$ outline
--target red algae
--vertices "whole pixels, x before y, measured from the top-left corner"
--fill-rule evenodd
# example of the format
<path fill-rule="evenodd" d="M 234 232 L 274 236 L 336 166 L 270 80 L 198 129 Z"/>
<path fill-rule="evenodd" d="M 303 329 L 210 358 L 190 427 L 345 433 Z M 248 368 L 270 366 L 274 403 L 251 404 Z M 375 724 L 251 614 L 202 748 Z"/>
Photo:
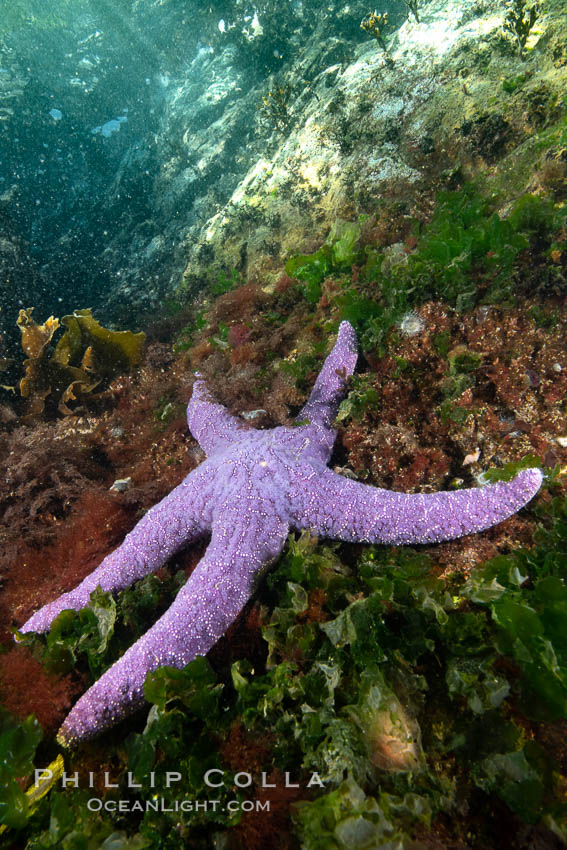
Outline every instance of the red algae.
<path fill-rule="evenodd" d="M 450 315 L 445 306 L 431 302 L 418 309 L 424 326 L 419 336 L 403 337 L 393 328 L 388 338 L 388 355 L 371 364 L 375 378 L 371 385 L 379 399 L 378 411 L 369 409 L 359 420 L 348 423 L 342 432 L 342 442 L 351 465 L 367 482 L 402 490 L 445 489 L 453 478 L 469 483 L 473 475 L 492 465 L 499 465 L 531 453 L 549 462 L 566 464 L 567 452 L 556 439 L 567 433 L 567 418 L 560 404 L 567 391 L 567 355 L 563 344 L 567 330 L 567 311 L 564 305 L 555 309 L 554 327 L 540 328 L 530 313 L 530 302 L 519 308 L 480 307 L 470 313 Z M 478 365 L 467 373 L 459 387 L 458 356 L 466 358 L 468 352 L 478 357 Z M 449 356 L 443 353 L 443 344 L 447 346 Z"/>
<path fill-rule="evenodd" d="M 9 623 L 17 625 L 38 607 L 78 583 L 122 540 L 144 511 L 170 491 L 200 460 L 188 450 L 194 442 L 188 433 L 184 413 L 192 379 L 185 366 L 159 343 L 149 347 L 145 362 L 135 375 L 117 378 L 96 405 L 96 411 L 87 416 L 33 424 L 0 434 L 0 452 L 6 472 L 0 487 L 1 518 L 0 523 L 0 565 L 3 582 L 0 594 L 1 641 L 10 642 Z M 110 492 L 111 485 L 117 479 L 131 479 L 131 486 L 123 492 Z M 160 410 L 172 410 L 173 416 L 167 423 L 159 419 Z"/>
<path fill-rule="evenodd" d="M 35 659 L 27 648 L 22 646 L 15 646 L 0 657 L 0 698 L 5 709 L 18 719 L 23 720 L 31 714 L 35 714 L 46 735 L 53 734 L 61 723 L 69 709 L 77 693 L 81 691 L 80 683 L 69 676 L 60 677 L 45 670 L 39 661 Z"/>
<path fill-rule="evenodd" d="M 265 805 L 269 802 L 269 811 L 263 809 L 262 805 L 256 810 L 244 812 L 238 826 L 230 831 L 239 850 L 299 850 L 299 842 L 293 833 L 290 812 L 290 805 L 300 799 L 305 799 L 305 790 L 301 788 L 285 787 L 284 778 L 278 770 L 267 775 L 267 782 L 277 787 L 271 788 L 258 788 L 255 798 L 259 803 Z"/>
<path fill-rule="evenodd" d="M 239 720 L 235 720 L 231 726 L 226 736 L 219 747 L 219 751 L 224 765 L 235 773 L 241 771 L 258 774 L 263 770 L 271 754 L 271 742 L 267 738 L 259 738 L 257 734 L 247 731 Z"/>
<path fill-rule="evenodd" d="M 44 546 L 34 546 L 24 542 L 18 546 L 11 544 L 5 553 L 6 567 L 5 584 L 0 600 L 1 621 L 7 625 L 10 621 L 19 623 L 24 620 L 39 606 L 73 587 L 97 566 L 104 556 L 116 546 L 136 521 L 136 513 L 121 506 L 115 494 L 97 489 L 85 492 L 76 505 L 72 517 L 64 522 L 57 522 L 58 534 L 54 542 Z M 1 640 L 6 641 L 10 636 L 6 626 L 1 635 Z"/>

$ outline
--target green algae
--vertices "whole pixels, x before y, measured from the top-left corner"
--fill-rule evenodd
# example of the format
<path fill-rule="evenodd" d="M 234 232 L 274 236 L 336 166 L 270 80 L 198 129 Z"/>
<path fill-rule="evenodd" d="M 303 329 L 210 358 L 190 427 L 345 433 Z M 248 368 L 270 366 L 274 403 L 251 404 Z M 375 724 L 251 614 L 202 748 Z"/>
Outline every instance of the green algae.
<path fill-rule="evenodd" d="M 223 270 L 218 272 L 216 281 L 210 285 L 211 293 L 215 296 L 221 295 L 233 290 L 243 282 L 241 276 L 236 269 L 231 269 L 230 276 Z"/>
<path fill-rule="evenodd" d="M 325 353 L 326 343 L 322 342 L 313 344 L 312 350 L 298 355 L 292 360 L 284 360 L 279 363 L 279 371 L 294 378 L 296 385 L 303 390 L 307 388 L 311 374 L 316 370 L 320 363 L 320 357 Z"/>
<path fill-rule="evenodd" d="M 0 780 L 2 791 L 0 802 L 0 823 L 4 828 L 19 829 L 25 826 L 31 814 L 28 797 L 17 782 L 18 778 L 29 775 L 33 770 L 35 752 L 43 736 L 41 728 L 36 719 L 32 716 L 19 723 L 10 718 L 6 712 L 0 711 L 0 752 L 2 756 L 0 763 Z"/>
<path fill-rule="evenodd" d="M 317 252 L 309 255 L 297 255 L 289 259 L 285 266 L 285 270 L 288 275 L 302 281 L 301 290 L 308 303 L 313 304 L 317 303 L 322 294 L 321 285 L 325 277 L 333 273 L 338 274 L 350 270 L 358 255 L 357 246 L 361 233 L 360 224 L 338 219 L 333 225 L 325 243 Z"/>
<path fill-rule="evenodd" d="M 195 336 L 206 327 L 207 323 L 204 311 L 198 311 L 192 321 L 185 326 L 178 334 L 173 345 L 173 351 L 177 353 L 187 350 L 193 346 Z"/>
<path fill-rule="evenodd" d="M 567 613 L 567 500 L 557 497 L 536 507 L 540 520 L 533 547 L 501 555 L 475 569 L 467 580 L 457 575 L 439 578 L 429 555 L 408 548 L 366 547 L 361 551 L 338 544 L 320 544 L 307 534 L 290 538 L 283 555 L 262 586 L 259 599 L 269 613 L 262 630 L 266 648 L 265 663 L 235 659 L 228 670 L 198 658 L 183 670 L 159 669 L 146 678 L 146 697 L 153 706 L 145 729 L 115 742 L 119 781 L 124 784 L 126 768 L 142 785 L 150 771 L 154 772 L 154 790 L 171 805 L 179 792 L 201 801 L 211 797 L 202 777 L 208 767 L 226 771 L 221 744 L 237 721 L 258 740 L 271 741 L 262 769 L 288 770 L 300 765 L 307 777 L 315 770 L 324 784 L 294 808 L 295 823 L 304 847 L 356 848 L 392 841 L 403 844 L 420 829 L 429 830 L 437 817 L 453 819 L 454 835 L 459 838 L 459 811 L 475 799 L 476 822 L 464 821 L 463 828 L 480 842 L 483 834 L 474 832 L 497 798 L 527 824 L 553 823 L 555 831 L 564 836 L 567 808 L 557 788 L 555 756 L 538 741 L 538 725 L 567 717 L 567 645 L 564 638 Z M 222 809 L 189 815 L 179 812 L 151 812 L 123 819 L 120 826 L 133 846 L 160 846 L 158 837 L 178 824 L 209 835 L 237 824 L 241 816 Z M 110 816 L 91 822 L 77 815 L 84 791 L 71 789 L 51 793 L 34 814 L 37 846 L 48 847 L 47 818 L 57 818 L 57 837 L 109 835 Z M 156 600 L 156 577 L 118 595 L 116 627 L 122 618 L 139 619 L 131 607 L 138 594 L 148 598 L 141 606 L 148 616 Z M 245 797 L 227 780 L 214 793 L 224 802 Z M 184 778 L 178 789 L 167 788 L 167 768 L 173 762 Z M 72 613 L 87 637 L 93 624 Z M 36 732 L 26 756 L 30 760 L 38 740 Z M 181 835 L 167 846 L 183 847 Z"/>
<path fill-rule="evenodd" d="M 501 86 L 502 90 L 508 94 L 512 94 L 519 89 L 533 76 L 533 72 L 526 71 L 511 77 L 507 78 L 502 81 Z"/>
<path fill-rule="evenodd" d="M 431 221 L 422 226 L 414 224 L 416 247 L 399 262 L 385 266 L 383 252 L 367 245 L 363 252 L 357 250 L 357 226 L 333 228 L 327 242 L 315 254 L 294 256 L 286 263 L 286 273 L 302 281 L 302 292 L 309 303 L 316 304 L 322 295 L 321 283 L 330 274 L 341 275 L 343 282 L 342 291 L 332 297 L 334 304 L 340 308 L 340 318 L 348 321 L 356 328 L 364 350 L 385 354 L 388 333 L 409 310 L 429 300 L 442 300 L 462 312 L 480 303 L 513 303 L 516 293 L 516 277 L 526 251 L 547 261 L 552 250 L 561 251 L 565 247 L 564 230 L 567 214 L 566 208 L 546 196 L 525 194 L 516 199 L 506 217 L 496 212 L 497 195 L 487 197 L 476 183 L 465 183 L 460 190 L 439 192 Z M 359 270 L 355 284 L 346 277 L 356 263 Z"/>
<path fill-rule="evenodd" d="M 491 300 L 503 300 L 510 295 L 511 275 L 517 255 L 529 245 L 527 238 L 510 220 L 500 218 L 492 209 L 490 201 L 479 192 L 474 184 L 467 184 L 459 192 L 440 192 L 432 220 L 424 229 L 414 253 L 409 256 L 407 265 L 394 270 L 398 284 L 422 300 L 430 298 L 441 298 L 461 310 L 471 308 L 484 293 Z"/>
<path fill-rule="evenodd" d="M 379 396 L 377 391 L 373 385 L 373 375 L 363 375 L 361 376 L 354 376 L 351 380 L 351 388 L 346 398 L 340 403 L 336 419 L 339 422 L 345 423 L 349 420 L 360 420 L 368 410 L 375 411 L 379 410 Z"/>

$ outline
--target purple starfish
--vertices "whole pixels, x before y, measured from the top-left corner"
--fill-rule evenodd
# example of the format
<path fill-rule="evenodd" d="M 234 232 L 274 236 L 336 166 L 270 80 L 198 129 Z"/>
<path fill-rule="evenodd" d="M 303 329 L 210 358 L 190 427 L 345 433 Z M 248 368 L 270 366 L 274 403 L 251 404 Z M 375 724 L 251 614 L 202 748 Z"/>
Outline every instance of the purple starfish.
<path fill-rule="evenodd" d="M 542 472 L 534 468 L 521 471 L 512 481 L 463 491 L 407 495 L 376 488 L 340 476 L 327 468 L 336 434 L 330 427 L 357 359 L 356 335 L 348 322 L 342 322 L 335 347 L 325 361 L 309 399 L 297 417 L 297 427 L 279 427 L 265 431 L 253 430 L 209 398 L 203 381 L 197 380 L 188 409 L 188 426 L 209 458 L 145 515 L 120 546 L 75 589 L 37 611 L 20 631 L 45 631 L 62 609 L 82 609 L 97 586 L 108 592 L 124 588 L 163 565 L 177 549 L 211 531 L 209 547 L 167 612 L 80 698 L 61 726 L 57 739 L 66 746 L 94 736 L 143 703 L 145 674 L 164 664 L 181 668 L 198 655 L 205 655 L 230 626 L 254 591 L 261 575 L 282 550 L 289 530 L 312 529 L 318 536 L 350 541 L 396 544 L 427 543 L 454 538 L 485 529 L 512 515 L 530 500 L 541 486 Z"/>

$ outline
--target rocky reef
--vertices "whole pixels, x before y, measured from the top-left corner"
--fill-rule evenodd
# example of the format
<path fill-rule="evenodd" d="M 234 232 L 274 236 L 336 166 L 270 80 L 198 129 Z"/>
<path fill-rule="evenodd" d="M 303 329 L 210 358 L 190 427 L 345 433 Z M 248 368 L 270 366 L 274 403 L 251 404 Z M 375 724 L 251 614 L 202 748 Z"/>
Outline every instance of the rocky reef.
<path fill-rule="evenodd" d="M 456 0 L 430 2 L 419 5 L 419 17 L 392 10 L 384 35 L 386 51 L 359 25 L 369 11 L 363 3 L 293 4 L 286 11 L 270 1 L 258 6 L 257 26 L 246 4 L 226 4 L 215 13 L 195 8 L 160 13 L 148 2 L 138 2 L 132 14 L 133 50 L 146 78 L 127 73 L 118 88 L 116 75 L 126 62 L 118 54 L 124 27 L 97 29 L 94 20 L 79 6 L 72 21 L 74 31 L 84 35 L 56 68 L 50 63 L 50 29 L 39 30 L 46 50 L 30 54 L 33 28 L 22 26 L 3 47 L 2 131 L 22 136 L 17 161 L 10 161 L 3 199 L 6 215 L 13 217 L 40 283 L 27 282 L 28 301 L 54 313 L 52 279 L 68 311 L 85 302 L 101 311 L 101 319 L 123 320 L 133 310 L 146 315 L 181 290 L 194 295 L 221 275 L 236 272 L 249 280 L 270 279 L 290 254 L 318 246 L 337 217 L 348 219 L 378 210 L 387 218 L 394 204 L 408 215 L 427 217 L 434 192 L 461 177 L 485 172 L 503 201 L 540 182 L 561 181 L 565 76 L 564 19 L 560 2 L 549 0 L 526 35 L 521 52 L 507 23 L 507 8 L 497 0 L 484 0 L 469 9 Z M 171 43 L 148 47 L 140 33 L 159 24 L 160 31 L 173 33 Z M 39 159 L 34 134 L 39 110 L 45 126 Z M 22 57 L 42 79 L 41 85 L 23 66 Z M 105 119 L 114 129 L 102 134 Z M 112 115 L 104 103 L 116 102 Z"/>
<path fill-rule="evenodd" d="M 567 842 L 567 651 L 566 647 L 567 453 L 567 133 L 565 15 L 562 2 L 413 0 L 375 10 L 360 2 L 163 3 L 122 0 L 95 14 L 80 3 L 61 0 L 27 13 L 18 2 L 0 23 L 0 136 L 8 154 L 0 188 L 1 386 L 0 395 L 0 746 L 12 756 L 1 765 L 0 846 L 214 847 L 218 850 L 404 848 L 491 850 L 505 846 L 558 850 Z M 343 319 L 358 332 L 359 360 L 334 424 L 339 431 L 330 466 L 342 476 L 400 492 L 426 493 L 509 479 L 527 465 L 545 470 L 543 489 L 527 508 L 485 533 L 418 549 L 354 545 L 295 535 L 238 619 L 210 653 L 181 671 L 161 668 L 146 678 L 145 697 L 151 708 L 77 751 L 59 753 L 54 733 L 75 700 L 165 611 L 204 553 L 203 544 L 183 548 L 155 575 L 118 594 L 95 593 L 82 613 L 63 612 L 46 635 L 14 644 L 12 632 L 36 610 L 86 577 L 142 517 L 205 458 L 186 428 L 185 411 L 197 370 L 223 405 L 257 429 L 290 424 L 303 405 Z M 34 769 L 62 763 L 82 786 L 33 785 Z M 208 768 L 222 773 L 218 808 L 182 810 L 175 803 L 212 798 L 203 776 Z M 86 803 L 94 796 L 108 808 L 92 813 Z M 170 769 L 183 777 L 172 787 Z"/>

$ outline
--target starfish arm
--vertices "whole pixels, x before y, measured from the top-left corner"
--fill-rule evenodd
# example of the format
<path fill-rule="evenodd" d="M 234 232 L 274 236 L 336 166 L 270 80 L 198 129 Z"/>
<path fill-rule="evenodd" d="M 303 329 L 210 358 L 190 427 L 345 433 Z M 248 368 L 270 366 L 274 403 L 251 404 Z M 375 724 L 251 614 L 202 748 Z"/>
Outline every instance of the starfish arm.
<path fill-rule="evenodd" d="M 318 424 L 329 429 L 337 412 L 339 403 L 344 395 L 347 379 L 353 374 L 357 359 L 357 343 L 355 331 L 347 321 L 341 323 L 335 345 L 325 361 L 308 400 L 296 418 L 299 421 L 308 419 L 311 424 Z"/>
<path fill-rule="evenodd" d="M 211 541 L 203 557 L 166 613 L 81 697 L 65 720 L 58 734 L 58 741 L 67 747 L 92 737 L 128 715 L 143 703 L 145 677 L 148 672 L 166 664 L 181 669 L 198 655 L 205 655 L 233 622 L 255 590 L 257 580 L 262 568 L 275 558 L 283 547 L 289 527 L 283 520 L 269 522 L 269 529 L 262 532 L 262 518 L 259 514 L 248 524 L 239 523 L 235 532 L 234 516 L 214 527 Z"/>
<path fill-rule="evenodd" d="M 189 430 L 208 456 L 216 451 L 242 439 L 250 430 L 242 420 L 230 414 L 224 406 L 210 399 L 210 395 L 205 383 L 198 376 L 194 384 L 192 396 L 187 408 L 187 418 Z"/>
<path fill-rule="evenodd" d="M 79 610 L 87 605 L 91 594 L 99 585 L 106 591 L 123 589 L 163 565 L 182 546 L 205 533 L 211 525 L 201 518 L 206 513 L 203 509 L 207 494 L 206 480 L 202 466 L 188 475 L 181 484 L 159 503 L 150 509 L 126 537 L 121 545 L 104 559 L 99 566 L 76 587 L 40 609 L 20 628 L 20 632 L 45 632 L 57 615 L 65 609 Z"/>
<path fill-rule="evenodd" d="M 376 488 L 344 478 L 327 469 L 323 475 L 304 476 L 291 498 L 295 509 L 293 522 L 296 529 L 311 528 L 319 535 L 352 542 L 383 543 L 396 545 L 435 542 L 452 539 L 487 529 L 514 514 L 536 494 L 542 482 L 542 473 L 538 468 L 522 470 L 511 482 L 499 482 L 485 487 L 430 494 L 402 494 Z"/>

